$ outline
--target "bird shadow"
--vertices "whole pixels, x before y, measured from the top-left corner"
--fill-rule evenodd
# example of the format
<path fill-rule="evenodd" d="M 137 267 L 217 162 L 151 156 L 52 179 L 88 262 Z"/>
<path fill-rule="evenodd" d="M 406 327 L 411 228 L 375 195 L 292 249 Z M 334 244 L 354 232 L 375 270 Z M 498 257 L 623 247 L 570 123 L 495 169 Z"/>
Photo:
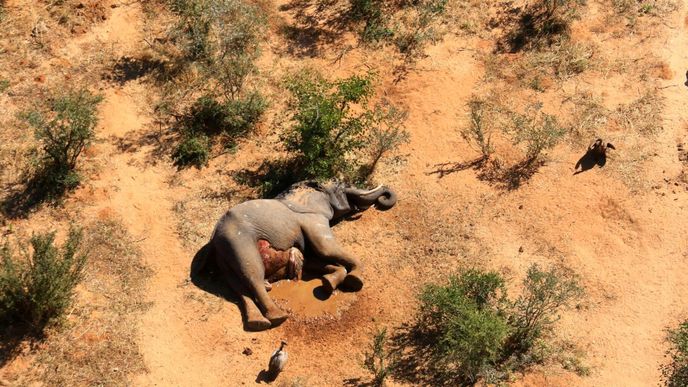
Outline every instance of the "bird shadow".
<path fill-rule="evenodd" d="M 262 369 L 258 374 L 256 378 L 255 382 L 259 384 L 263 382 L 268 383 L 268 384 L 274 381 L 277 378 L 270 374 L 268 370 Z"/>
<path fill-rule="evenodd" d="M 593 150 L 589 149 L 578 161 L 575 166 L 575 170 L 574 175 L 576 175 L 587 171 L 597 166 L 601 168 L 605 166 L 607 161 L 607 158 L 605 154 L 600 155 Z"/>

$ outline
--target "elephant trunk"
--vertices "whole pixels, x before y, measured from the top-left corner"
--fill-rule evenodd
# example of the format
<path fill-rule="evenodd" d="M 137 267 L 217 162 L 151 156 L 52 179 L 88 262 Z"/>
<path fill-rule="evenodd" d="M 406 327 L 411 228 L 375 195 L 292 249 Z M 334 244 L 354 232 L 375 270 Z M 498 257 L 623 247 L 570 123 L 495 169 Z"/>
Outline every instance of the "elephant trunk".
<path fill-rule="evenodd" d="M 363 190 L 355 188 L 347 188 L 345 192 L 350 201 L 360 210 L 364 210 L 375 204 L 379 210 L 387 210 L 391 208 L 396 204 L 397 198 L 395 192 L 382 185 L 370 190 Z"/>

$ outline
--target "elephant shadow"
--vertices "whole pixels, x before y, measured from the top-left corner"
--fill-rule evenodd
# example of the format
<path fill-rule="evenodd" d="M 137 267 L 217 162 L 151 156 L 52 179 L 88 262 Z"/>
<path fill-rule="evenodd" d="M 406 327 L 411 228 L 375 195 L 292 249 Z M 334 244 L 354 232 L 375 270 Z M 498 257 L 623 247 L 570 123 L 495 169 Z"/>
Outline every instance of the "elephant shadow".
<path fill-rule="evenodd" d="M 226 283 L 223 279 L 221 270 L 214 259 L 207 259 L 210 251 L 210 244 L 207 243 L 197 251 L 192 260 L 190 271 L 190 278 L 192 283 L 201 290 L 222 298 L 238 306 L 239 306 L 239 298 Z M 243 312 L 242 308 L 238 308 Z"/>

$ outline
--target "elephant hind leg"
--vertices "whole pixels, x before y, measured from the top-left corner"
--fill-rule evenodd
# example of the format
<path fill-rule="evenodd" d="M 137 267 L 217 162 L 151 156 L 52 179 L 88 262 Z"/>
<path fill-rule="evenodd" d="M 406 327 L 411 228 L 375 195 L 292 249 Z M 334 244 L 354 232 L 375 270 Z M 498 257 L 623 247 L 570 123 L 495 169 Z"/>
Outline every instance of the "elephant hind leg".
<path fill-rule="evenodd" d="M 245 315 L 244 325 L 246 330 L 251 331 L 261 331 L 270 328 L 272 324 L 267 318 L 265 318 L 251 297 L 249 291 L 239 280 L 238 276 L 229 270 L 228 281 L 233 290 L 237 293 L 240 299 Z"/>
<path fill-rule="evenodd" d="M 267 293 L 265 286 L 265 271 L 261 256 L 258 251 L 255 240 L 247 236 L 246 237 L 238 235 L 232 239 L 220 238 L 216 239 L 216 251 L 231 251 L 236 259 L 227 260 L 227 263 L 238 278 L 237 282 L 246 287 L 248 291 L 247 294 L 253 295 L 256 302 L 263 312 L 263 314 L 271 323 L 273 327 L 283 323 L 289 316 L 277 306 Z"/>

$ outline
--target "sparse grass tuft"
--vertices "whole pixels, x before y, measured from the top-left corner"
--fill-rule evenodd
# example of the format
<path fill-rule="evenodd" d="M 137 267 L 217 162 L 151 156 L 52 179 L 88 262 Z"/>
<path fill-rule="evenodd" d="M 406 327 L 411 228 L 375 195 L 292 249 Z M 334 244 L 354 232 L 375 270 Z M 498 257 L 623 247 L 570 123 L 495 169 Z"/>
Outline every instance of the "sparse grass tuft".
<path fill-rule="evenodd" d="M 631 19 L 641 16 L 662 17 L 678 9 L 678 3 L 674 0 L 612 0 L 612 4 L 616 13 Z"/>
<path fill-rule="evenodd" d="M 581 144 L 589 142 L 591 138 L 595 137 L 600 129 L 604 127 L 610 119 L 611 112 L 603 106 L 600 98 L 590 93 L 577 93 L 566 99 L 572 103 L 572 118 L 569 126 L 572 137 Z"/>

